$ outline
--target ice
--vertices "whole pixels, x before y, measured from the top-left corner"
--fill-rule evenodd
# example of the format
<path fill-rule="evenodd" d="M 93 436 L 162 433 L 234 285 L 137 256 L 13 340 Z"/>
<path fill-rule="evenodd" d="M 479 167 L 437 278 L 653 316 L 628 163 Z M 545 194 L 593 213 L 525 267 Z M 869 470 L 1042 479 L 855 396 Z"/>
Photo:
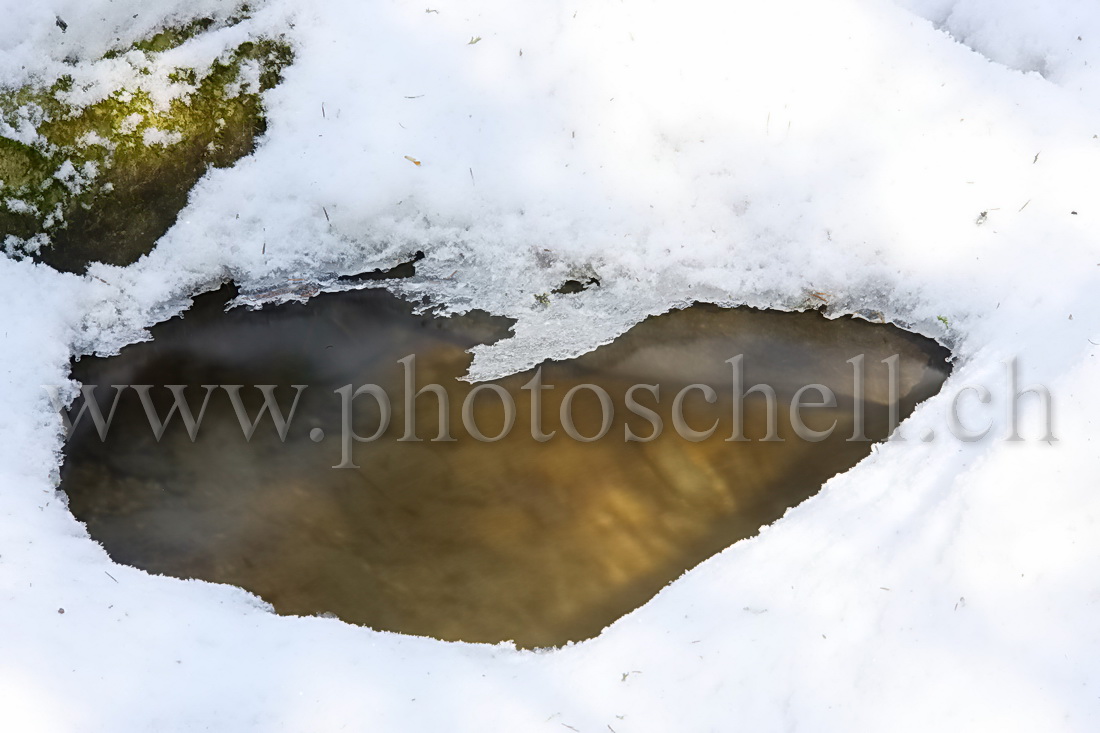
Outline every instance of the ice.
<path fill-rule="evenodd" d="M 177 223 L 152 253 L 128 269 L 96 265 L 83 278 L 0 258 L 0 395 L 7 413 L 0 425 L 0 702 L 3 727 L 14 730 L 564 730 L 929 730 L 1088 730 L 1098 714 L 1100 499 L 1095 433 L 1100 152 L 1096 70 L 1100 65 L 1100 11 L 1083 2 L 952 2 L 590 3 L 433 0 L 429 3 L 271 0 L 255 10 L 251 29 L 287 31 L 298 55 L 283 84 L 268 93 L 269 131 L 254 155 L 202 179 Z M 529 653 L 381 634 L 328 619 L 279 618 L 239 589 L 157 577 L 112 564 L 54 493 L 61 430 L 40 384 L 64 384 L 69 353 L 113 352 L 228 278 L 257 293 L 295 276 L 318 279 L 390 266 L 426 254 L 396 291 L 447 313 L 479 308 L 516 319 L 513 337 L 477 350 L 469 379 L 484 379 L 592 349 L 649 315 L 695 300 L 790 309 L 828 304 L 828 312 L 892 321 L 952 345 L 958 364 L 946 387 L 902 426 L 909 440 L 887 444 L 772 527 L 701 565 L 593 641 L 556 651 Z M 234 11 L 221 1 L 1 2 L 0 80 L 13 85 L 82 68 L 116 43 L 129 44 L 166 22 Z M 1022 386 L 1044 383 L 1055 397 L 1055 442 L 1004 443 L 1004 359 L 1018 357 Z M 963 399 L 963 421 L 992 424 L 994 439 L 973 443 L 915 440 L 924 429 L 938 430 L 958 388 L 975 383 L 996 393 L 989 408 Z M 551 292 L 579 272 L 594 272 L 601 284 L 568 296 Z M 225 32 L 202 42 L 228 48 L 235 40 Z"/>

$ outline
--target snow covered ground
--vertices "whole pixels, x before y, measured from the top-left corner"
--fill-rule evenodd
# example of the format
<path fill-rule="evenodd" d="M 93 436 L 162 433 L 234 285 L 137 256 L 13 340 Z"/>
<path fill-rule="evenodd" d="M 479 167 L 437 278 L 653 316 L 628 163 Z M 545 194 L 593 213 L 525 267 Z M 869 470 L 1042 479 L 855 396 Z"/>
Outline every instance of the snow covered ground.
<path fill-rule="evenodd" d="M 15 731 L 392 731 L 1017 730 L 1092 731 L 1100 709 L 1100 454 L 1093 441 L 1100 282 L 1100 6 L 1080 0 L 870 0 L 730 2 L 428 0 L 424 2 L 268 0 L 245 24 L 255 32 L 286 30 L 298 54 L 282 85 L 268 94 L 269 131 L 255 155 L 202 180 L 177 224 L 150 255 L 129 268 L 94 267 L 88 277 L 65 276 L 26 261 L 0 260 L 0 728 Z M 696 568 L 596 639 L 555 651 L 527 652 L 378 633 L 330 619 L 277 617 L 241 589 L 158 577 L 114 564 L 69 513 L 55 487 L 61 428 L 40 385 L 63 382 L 70 353 L 115 350 L 227 277 L 256 288 L 283 278 L 389 267 L 420 249 L 428 255 L 400 291 L 458 311 L 476 307 L 517 318 L 516 337 L 477 351 L 470 378 L 483 379 L 589 350 L 649 315 L 695 299 L 793 309 L 827 292 L 831 312 L 879 315 L 949 343 L 959 360 L 946 387 L 901 427 L 908 440 L 885 445 L 775 525 Z M 18 85 L 147 35 L 164 21 L 232 10 L 217 0 L 0 0 L 0 81 Z M 1056 442 L 1041 442 L 1034 400 L 1023 400 L 1024 442 L 1005 442 L 1005 359 L 1018 357 L 1022 386 L 1043 383 L 1053 395 Z M 969 427 L 993 423 L 989 438 L 968 444 L 947 436 L 945 417 L 956 392 L 982 384 L 994 394 L 989 406 L 964 397 L 960 416 Z M 542 307 L 535 298 L 579 271 L 598 273 L 602 286 Z"/>

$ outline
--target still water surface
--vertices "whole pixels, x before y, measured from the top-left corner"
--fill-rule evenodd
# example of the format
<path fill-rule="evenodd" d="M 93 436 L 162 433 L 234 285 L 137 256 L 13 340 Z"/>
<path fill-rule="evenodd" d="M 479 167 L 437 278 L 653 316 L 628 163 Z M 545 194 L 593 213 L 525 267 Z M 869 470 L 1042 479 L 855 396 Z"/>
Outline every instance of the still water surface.
<path fill-rule="evenodd" d="M 846 440 L 853 435 L 852 356 L 866 355 L 866 436 L 879 441 L 889 433 L 887 369 L 881 360 L 900 354 L 901 417 L 938 390 L 947 373 L 946 351 L 932 342 L 889 326 L 847 319 L 699 305 L 646 320 L 609 345 L 574 360 L 542 365 L 542 431 L 558 433 L 545 443 L 532 438 L 530 372 L 496 381 L 517 403 L 515 428 L 500 442 L 479 442 L 462 426 L 461 405 L 473 386 L 459 380 L 470 363 L 469 347 L 507 336 L 509 321 L 477 313 L 445 319 L 413 314 L 409 305 L 379 289 L 341 293 L 255 312 L 222 310 L 232 293 L 227 289 L 200 297 L 186 315 L 153 328 L 154 341 L 128 346 L 115 358 L 84 358 L 74 365 L 74 378 L 100 387 L 99 403 L 109 406 L 108 384 L 149 384 L 162 418 L 172 401 L 163 385 L 182 384 L 197 414 L 205 385 L 237 384 L 252 418 L 263 402 L 254 385 L 271 383 L 286 415 L 297 384 L 306 385 L 284 443 L 266 415 L 249 442 L 225 392 L 214 391 L 194 444 L 176 416 L 158 443 L 136 392 L 124 391 L 105 443 L 85 418 L 70 438 L 61 477 L 73 512 L 116 561 L 161 574 L 235 584 L 261 596 L 281 614 L 329 614 L 374 628 L 452 640 L 495 642 L 509 639 L 524 647 L 552 646 L 592 637 L 691 567 L 770 523 L 869 453 L 871 442 Z M 333 391 L 347 385 L 381 385 L 393 402 L 392 425 L 377 441 L 354 445 L 355 468 L 341 468 L 341 400 Z M 569 388 L 588 383 L 606 390 L 615 408 L 612 426 L 604 439 L 585 444 L 565 436 L 558 409 Z M 764 381 L 777 391 L 779 442 L 763 441 L 768 410 L 760 394 L 745 399 L 745 442 L 731 442 L 733 391 L 730 358 L 744 353 L 745 387 Z M 417 443 L 399 441 L 404 429 L 402 357 L 416 355 L 416 385 L 439 384 L 448 392 L 451 442 L 438 442 L 438 402 L 430 393 L 415 402 Z M 803 411 L 807 425 L 819 429 L 838 423 L 831 437 L 817 444 L 796 438 L 787 409 L 799 386 L 824 383 L 837 394 L 837 407 Z M 693 443 L 677 435 L 672 424 L 672 399 L 685 385 L 711 385 L 718 401 L 710 405 L 696 389 L 683 400 L 686 423 L 699 432 L 720 421 L 714 437 Z M 636 390 L 635 400 L 661 415 L 665 432 L 651 442 L 626 442 L 624 430 L 647 438 L 653 424 L 625 408 L 624 395 L 635 384 L 658 385 L 659 396 Z M 582 389 L 571 405 L 577 432 L 598 434 L 604 416 L 596 394 Z M 478 430 L 494 436 L 505 422 L 499 396 L 483 391 L 472 404 Z M 354 429 L 368 437 L 379 424 L 379 410 L 369 396 L 354 402 Z"/>

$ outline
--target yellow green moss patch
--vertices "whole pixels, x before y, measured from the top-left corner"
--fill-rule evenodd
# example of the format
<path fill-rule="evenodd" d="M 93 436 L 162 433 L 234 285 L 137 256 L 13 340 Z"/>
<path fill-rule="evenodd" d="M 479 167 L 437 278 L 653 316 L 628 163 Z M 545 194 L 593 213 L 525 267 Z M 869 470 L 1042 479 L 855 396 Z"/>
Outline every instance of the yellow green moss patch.
<path fill-rule="evenodd" d="M 10 255 L 30 254 L 60 269 L 79 271 L 92 261 L 127 265 L 148 251 L 174 222 L 192 187 L 211 166 L 225 167 L 251 152 L 265 124 L 260 94 L 278 83 L 293 54 L 282 39 L 255 39 L 228 50 L 204 68 L 170 67 L 155 63 L 158 56 L 211 27 L 213 21 L 197 21 L 183 28 L 166 30 L 124 51 L 105 55 L 98 63 L 127 63 L 132 71 L 131 80 L 91 103 L 79 107 L 69 102 L 77 91 L 72 77 L 62 77 L 49 86 L 0 90 L 0 243 Z"/>

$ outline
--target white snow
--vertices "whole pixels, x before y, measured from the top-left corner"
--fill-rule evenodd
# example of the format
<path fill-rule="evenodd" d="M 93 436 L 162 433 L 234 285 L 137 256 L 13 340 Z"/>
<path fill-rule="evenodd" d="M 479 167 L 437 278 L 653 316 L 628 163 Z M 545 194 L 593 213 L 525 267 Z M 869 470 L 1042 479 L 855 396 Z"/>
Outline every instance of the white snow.
<path fill-rule="evenodd" d="M 298 54 L 282 85 L 268 93 L 269 131 L 255 155 L 200 181 L 179 221 L 148 257 L 128 268 L 96 266 L 83 278 L 0 258 L 0 393 L 6 413 L 0 424 L 0 715 L 5 731 L 517 730 L 646 731 L 759 730 L 1092 730 L 1100 711 L 1100 454 L 1093 442 L 1100 279 L 1100 110 L 1100 7 L 1084 2 L 781 0 L 764 3 L 433 0 L 429 3 L 269 0 L 245 23 L 185 51 L 207 59 L 252 33 L 285 29 Z M 518 319 L 514 338 L 477 350 L 470 378 L 488 378 L 592 349 L 649 315 L 695 299 L 794 309 L 827 292 L 832 312 L 884 317 L 950 343 L 959 361 L 946 387 L 901 426 L 908 441 L 888 443 L 770 528 L 701 565 L 593 641 L 538 653 L 385 634 L 327 619 L 278 617 L 241 589 L 158 577 L 114 564 L 68 512 L 55 484 L 61 428 L 40 385 L 64 383 L 70 353 L 111 352 L 186 306 L 189 296 L 231 277 L 252 290 L 302 274 L 318 279 L 395 264 L 420 249 L 428 255 L 398 290 L 455 312 L 478 307 Z M 152 32 L 162 22 L 233 10 L 216 0 L 1 1 L 0 81 L 48 78 Z M 1056 443 L 1039 442 L 1033 402 L 1024 401 L 1025 442 L 1004 442 L 1004 359 L 1019 359 L 1022 387 L 1041 382 L 1054 394 Z M 968 444 L 946 437 L 945 415 L 959 388 L 977 383 L 992 390 L 991 406 L 963 397 L 962 420 L 975 428 L 993 420 L 990 439 Z M 602 285 L 541 307 L 534 297 L 589 267 Z"/>
<path fill-rule="evenodd" d="M 157 128 L 152 127 L 144 129 L 142 137 L 145 146 L 168 146 L 177 144 L 182 141 L 183 137 L 182 133 L 175 131 L 167 131 Z"/>

